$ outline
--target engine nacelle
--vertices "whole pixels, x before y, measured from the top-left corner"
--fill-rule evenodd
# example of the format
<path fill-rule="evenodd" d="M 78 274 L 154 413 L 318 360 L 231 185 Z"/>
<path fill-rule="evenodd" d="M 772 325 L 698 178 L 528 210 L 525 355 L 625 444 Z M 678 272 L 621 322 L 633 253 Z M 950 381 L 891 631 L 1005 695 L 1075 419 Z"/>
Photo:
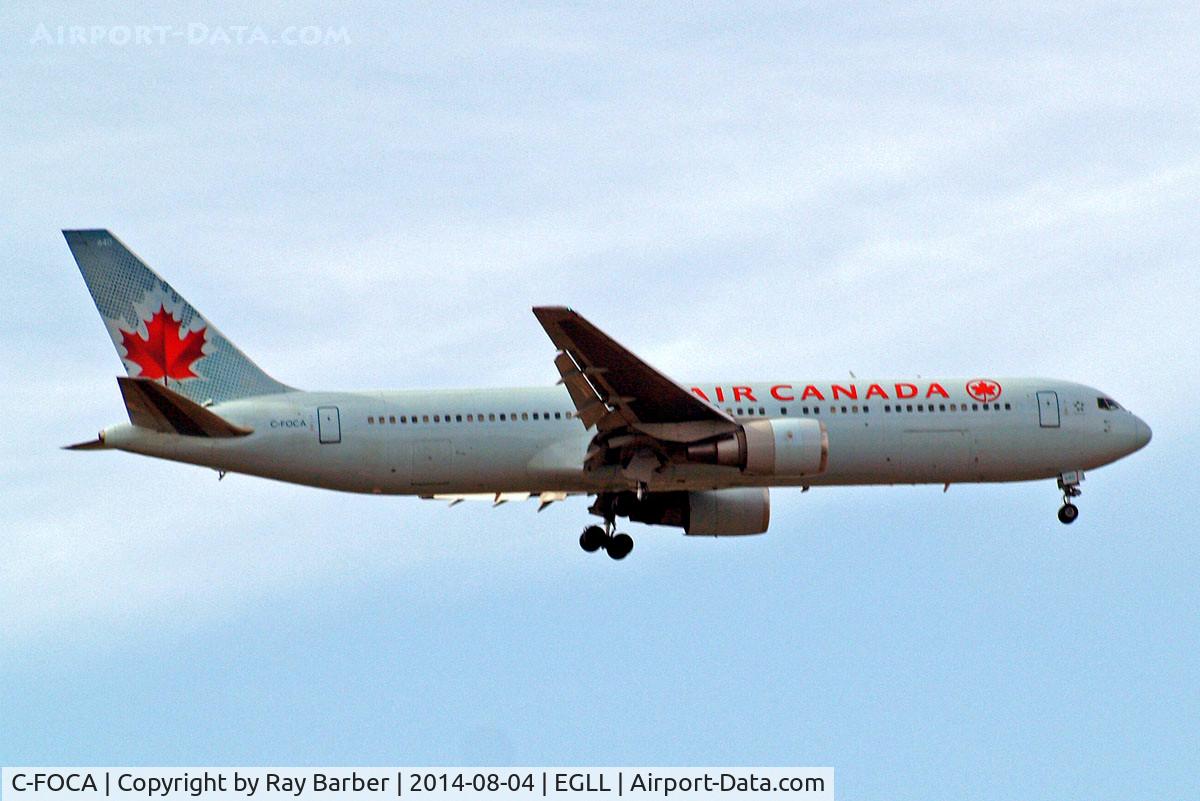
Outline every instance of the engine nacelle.
<path fill-rule="evenodd" d="M 622 493 L 617 497 L 615 507 L 617 513 L 635 522 L 680 527 L 689 535 L 730 536 L 758 534 L 765 532 L 769 526 L 770 512 L 769 494 L 767 488 L 730 488 L 710 491 L 676 491 L 651 493 L 639 501 L 634 493 Z"/>
<path fill-rule="evenodd" d="M 822 422 L 808 418 L 756 420 L 743 423 L 742 430 L 715 441 L 689 446 L 688 456 L 692 461 L 735 467 L 750 475 L 802 477 L 819 474 L 826 469 L 828 458 L 828 435 Z"/>
<path fill-rule="evenodd" d="M 722 536 L 762 534 L 768 529 L 770 518 L 769 490 L 765 488 L 733 488 L 720 490 L 688 492 L 689 515 L 685 533 L 689 535 L 703 535 Z"/>

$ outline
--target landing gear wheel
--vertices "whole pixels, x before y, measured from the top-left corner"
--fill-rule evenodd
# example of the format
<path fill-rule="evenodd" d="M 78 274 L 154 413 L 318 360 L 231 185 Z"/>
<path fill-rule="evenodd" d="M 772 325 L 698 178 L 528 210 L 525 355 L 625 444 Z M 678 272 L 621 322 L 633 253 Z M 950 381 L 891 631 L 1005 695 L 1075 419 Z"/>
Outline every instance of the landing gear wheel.
<path fill-rule="evenodd" d="M 1067 502 L 1062 506 L 1058 512 L 1058 518 L 1062 524 L 1071 524 L 1077 519 L 1079 512 L 1078 507 L 1071 503 Z"/>
<path fill-rule="evenodd" d="M 619 533 L 612 537 L 608 544 L 607 550 L 609 557 L 615 560 L 620 560 L 624 558 L 632 551 L 634 544 L 633 539 L 627 533 Z"/>
<path fill-rule="evenodd" d="M 593 525 L 585 528 L 580 536 L 579 541 L 580 547 L 586 552 L 592 553 L 598 550 L 604 546 L 608 538 L 606 533 L 602 527 Z"/>

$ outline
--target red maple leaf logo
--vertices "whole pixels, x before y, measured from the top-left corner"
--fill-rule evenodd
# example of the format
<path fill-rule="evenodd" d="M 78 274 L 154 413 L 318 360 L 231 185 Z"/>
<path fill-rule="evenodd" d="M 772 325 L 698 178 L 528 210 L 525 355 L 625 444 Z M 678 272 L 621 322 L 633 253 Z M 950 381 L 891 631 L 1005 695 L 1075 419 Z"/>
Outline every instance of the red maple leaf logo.
<path fill-rule="evenodd" d="M 181 322 L 165 309 L 165 304 L 149 320 L 145 321 L 148 337 L 144 339 L 137 332 L 121 330 L 122 344 L 126 351 L 125 359 L 135 363 L 141 368 L 140 376 L 152 379 L 167 378 L 181 379 L 198 377 L 191 369 L 192 365 L 205 355 L 202 350 L 206 340 L 206 327 L 181 335 Z"/>
<path fill-rule="evenodd" d="M 989 402 L 997 399 L 1001 396 L 1002 388 L 997 382 L 986 379 L 976 379 L 967 383 L 967 390 L 971 397 L 981 402 Z"/>

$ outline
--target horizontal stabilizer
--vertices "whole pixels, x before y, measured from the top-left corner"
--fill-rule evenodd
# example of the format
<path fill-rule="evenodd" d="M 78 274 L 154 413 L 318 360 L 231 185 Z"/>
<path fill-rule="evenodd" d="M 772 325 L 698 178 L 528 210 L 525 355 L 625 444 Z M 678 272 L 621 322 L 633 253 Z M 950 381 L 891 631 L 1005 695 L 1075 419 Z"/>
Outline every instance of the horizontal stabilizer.
<path fill-rule="evenodd" d="M 234 424 L 176 392 L 150 379 L 133 377 L 117 377 L 131 423 L 136 426 L 165 433 L 202 437 L 223 438 L 249 435 L 254 430 Z"/>

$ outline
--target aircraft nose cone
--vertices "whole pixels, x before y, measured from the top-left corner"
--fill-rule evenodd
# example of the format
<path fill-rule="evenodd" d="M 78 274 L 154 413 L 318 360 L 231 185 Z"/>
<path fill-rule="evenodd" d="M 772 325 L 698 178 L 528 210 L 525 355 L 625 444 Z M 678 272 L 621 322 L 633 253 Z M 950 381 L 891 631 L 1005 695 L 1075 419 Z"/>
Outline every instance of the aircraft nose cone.
<path fill-rule="evenodd" d="M 1147 445 L 1151 440 L 1152 436 L 1152 432 L 1149 426 L 1140 418 L 1135 417 L 1135 449 L 1139 449 Z"/>

